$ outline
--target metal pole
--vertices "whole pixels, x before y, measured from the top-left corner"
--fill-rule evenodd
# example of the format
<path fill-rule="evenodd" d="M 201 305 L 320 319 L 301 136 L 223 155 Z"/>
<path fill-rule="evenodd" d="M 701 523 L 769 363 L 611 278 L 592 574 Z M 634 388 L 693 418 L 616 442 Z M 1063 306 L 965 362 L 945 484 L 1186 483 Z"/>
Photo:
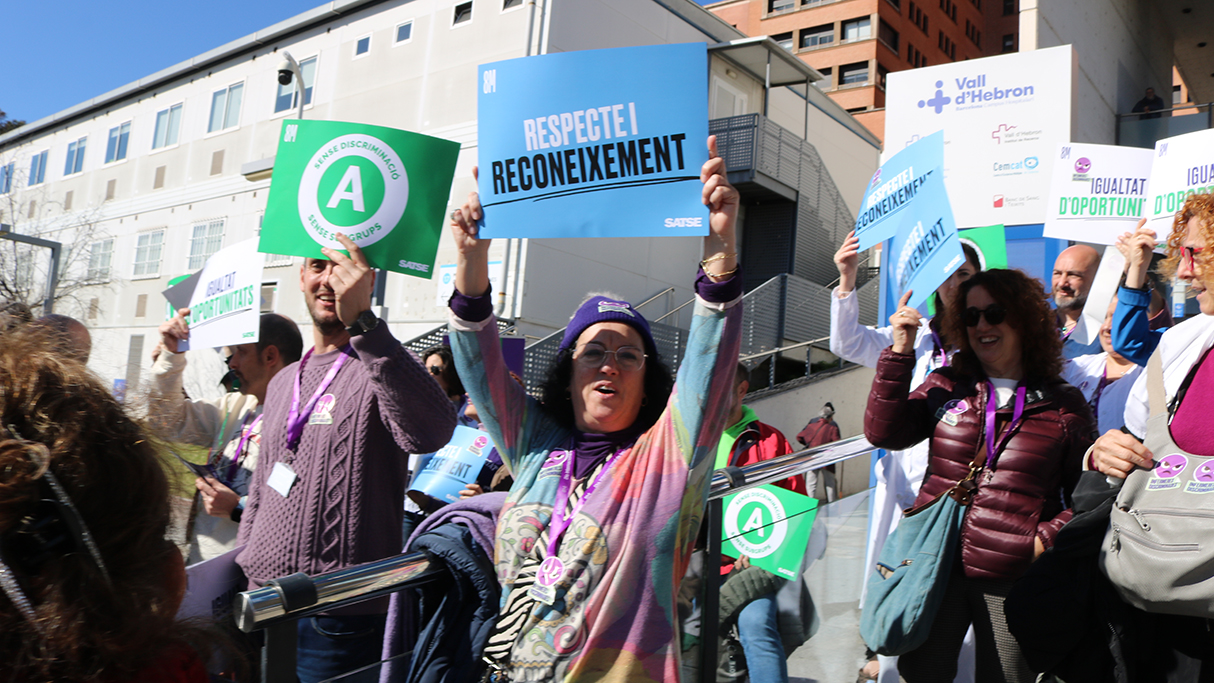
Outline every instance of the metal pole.
<path fill-rule="evenodd" d="M 272 624 L 265 628 L 265 643 L 261 653 L 261 683 L 296 683 L 298 624 L 297 620 L 288 620 Z"/>
<path fill-rule="evenodd" d="M 703 565 L 703 594 L 701 615 L 699 672 L 701 683 L 713 683 L 716 679 L 718 651 L 719 614 L 720 567 L 722 526 L 722 498 L 708 501 L 706 521 L 707 531 L 707 542 L 706 553 Z"/>
<path fill-rule="evenodd" d="M 48 283 L 43 305 L 43 316 L 53 312 L 54 296 L 59 277 L 60 256 L 62 249 L 62 243 L 21 234 L 11 233 L 11 226 L 4 224 L 0 224 L 0 239 L 6 239 L 48 249 L 51 251 L 50 271 L 48 275 Z"/>

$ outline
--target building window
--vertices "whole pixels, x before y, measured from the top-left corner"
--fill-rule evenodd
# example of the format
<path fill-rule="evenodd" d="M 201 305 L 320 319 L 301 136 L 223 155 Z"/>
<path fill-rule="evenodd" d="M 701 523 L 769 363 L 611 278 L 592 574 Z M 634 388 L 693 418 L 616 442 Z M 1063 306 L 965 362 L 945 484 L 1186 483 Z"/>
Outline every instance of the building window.
<path fill-rule="evenodd" d="M 768 0 L 768 13 L 774 13 L 788 11 L 794 9 L 796 6 L 796 0 Z"/>
<path fill-rule="evenodd" d="M 869 16 L 842 22 L 841 35 L 842 41 L 846 42 L 866 39 L 871 37 L 871 19 Z"/>
<path fill-rule="evenodd" d="M 921 52 L 908 42 L 908 51 L 907 60 L 913 68 L 918 68 L 928 65 L 925 57 Z"/>
<path fill-rule="evenodd" d="M 183 104 L 176 104 L 157 113 L 156 118 L 152 149 L 175 145 L 178 143 L 180 125 L 183 108 Z"/>
<path fill-rule="evenodd" d="M 886 80 L 890 70 L 882 65 L 878 64 L 877 70 L 878 74 L 878 84 L 883 90 L 886 86 Z"/>
<path fill-rule="evenodd" d="M 891 5 L 900 12 L 900 0 L 886 0 L 887 3 Z"/>
<path fill-rule="evenodd" d="M 159 272 L 165 231 L 164 229 L 138 234 L 133 273 L 133 278 L 152 277 L 158 276 Z"/>
<path fill-rule="evenodd" d="M 407 42 L 411 41 L 411 36 L 413 21 L 411 20 L 401 24 L 396 27 L 395 44 Z"/>
<path fill-rule="evenodd" d="M 974 24 L 967 19 L 966 22 L 966 35 L 977 47 L 981 48 L 981 34 L 976 24 Z"/>
<path fill-rule="evenodd" d="M 952 0 L 939 0 L 939 8 L 944 12 L 945 16 L 951 19 L 955 24 L 956 20 L 956 6 Z"/>
<path fill-rule="evenodd" d="M 89 281 L 109 281 L 113 249 L 113 238 L 94 242 L 90 246 L 90 253 L 86 277 Z"/>
<path fill-rule="evenodd" d="M 141 374 L 142 360 L 144 345 L 144 335 L 131 335 L 128 350 L 128 357 L 127 368 L 124 383 L 121 390 L 121 395 L 116 398 L 123 403 L 128 392 L 134 395 L 139 388 Z"/>
<path fill-rule="evenodd" d="M 110 163 L 116 161 L 125 159 L 127 154 L 127 149 L 131 125 L 129 121 L 109 130 L 106 153 L 105 163 Z"/>
<path fill-rule="evenodd" d="M 292 80 L 288 85 L 278 85 L 275 103 L 274 112 L 277 113 L 293 109 L 298 106 L 297 91 L 296 83 Z M 313 89 L 315 78 L 317 60 L 315 56 L 304 60 L 299 63 L 304 87 L 304 102 L 305 106 L 312 103 Z"/>
<path fill-rule="evenodd" d="M 1182 104 L 1185 102 L 1182 91 L 1182 87 L 1179 85 L 1173 85 L 1172 96 L 1172 101 L 1173 105 Z"/>
<path fill-rule="evenodd" d="M 503 11 L 517 7 L 522 6 L 524 0 L 503 0 Z"/>
<path fill-rule="evenodd" d="M 814 82 L 815 86 L 824 91 L 832 89 L 832 67 L 825 67 L 817 69 L 823 76 L 821 80 Z"/>
<path fill-rule="evenodd" d="M 276 295 L 278 286 L 278 282 L 263 282 L 260 289 L 260 313 L 273 313 L 275 309 Z"/>
<path fill-rule="evenodd" d="M 839 75 L 839 82 L 840 86 L 852 84 L 862 84 L 867 82 L 869 77 L 869 66 L 868 62 L 859 62 L 840 66 Z"/>
<path fill-rule="evenodd" d="M 883 20 L 880 19 L 878 29 L 878 38 L 888 46 L 897 54 L 899 50 L 899 33 Z"/>
<path fill-rule="evenodd" d="M 908 17 L 926 36 L 928 33 L 928 17 L 913 1 L 908 3 Z"/>
<path fill-rule="evenodd" d="M 195 270 L 201 268 L 209 257 L 221 248 L 224 234 L 224 220 L 215 220 L 193 226 L 187 270 Z"/>
<path fill-rule="evenodd" d="M 1015 52 L 1015 34 L 1005 34 L 1002 39 L 1002 53 Z"/>
<path fill-rule="evenodd" d="M 846 109 L 848 113 L 853 115 L 866 112 L 868 110 L 867 106 L 858 107 Z"/>
<path fill-rule="evenodd" d="M 833 24 L 827 24 L 800 30 L 800 46 L 802 49 L 818 47 L 831 44 L 834 39 L 834 31 Z"/>
<path fill-rule="evenodd" d="M 472 18 L 472 12 L 473 2 L 465 2 L 455 6 L 453 16 L 453 26 L 454 26 L 464 23 L 470 22 Z"/>
<path fill-rule="evenodd" d="M 1016 13 L 1016 4 L 1015 0 L 1003 0 L 1003 15 L 1008 16 Z"/>
<path fill-rule="evenodd" d="M 785 49 L 791 51 L 793 48 L 793 32 L 786 32 L 778 34 L 772 35 L 769 37 L 779 45 Z"/>
<path fill-rule="evenodd" d="M 237 83 L 213 93 L 208 129 L 208 133 L 223 130 L 237 126 L 239 122 L 239 116 L 243 90 L 243 83 Z"/>
<path fill-rule="evenodd" d="M 83 137 L 78 140 L 69 143 L 67 153 L 64 172 L 65 176 L 81 172 L 83 168 L 83 164 L 86 147 L 87 137 Z"/>
<path fill-rule="evenodd" d="M 955 43 L 940 30 L 938 33 L 938 48 L 947 56 L 955 60 Z"/>
<path fill-rule="evenodd" d="M 11 162 L 0 167 L 0 194 L 6 194 L 11 193 L 15 171 L 15 162 Z"/>
<path fill-rule="evenodd" d="M 356 43 L 355 56 L 360 56 L 368 53 L 370 48 L 371 36 L 365 36 L 358 39 Z"/>
<path fill-rule="evenodd" d="M 27 180 L 27 185 L 31 186 L 41 184 L 45 179 L 45 174 L 49 151 L 45 150 L 32 156 L 29 176 Z"/>

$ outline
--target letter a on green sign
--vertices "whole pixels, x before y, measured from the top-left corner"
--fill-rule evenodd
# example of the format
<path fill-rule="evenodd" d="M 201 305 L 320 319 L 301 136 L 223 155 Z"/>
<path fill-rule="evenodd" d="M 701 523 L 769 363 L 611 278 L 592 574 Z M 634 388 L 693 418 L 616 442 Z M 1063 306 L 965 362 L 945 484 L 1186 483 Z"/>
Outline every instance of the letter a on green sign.
<path fill-rule="evenodd" d="M 321 247 L 342 248 L 335 235 L 342 232 L 359 245 L 371 266 L 427 279 L 431 277 L 460 144 L 398 129 L 347 122 L 284 120 L 259 245 L 259 252 L 322 258 Z"/>

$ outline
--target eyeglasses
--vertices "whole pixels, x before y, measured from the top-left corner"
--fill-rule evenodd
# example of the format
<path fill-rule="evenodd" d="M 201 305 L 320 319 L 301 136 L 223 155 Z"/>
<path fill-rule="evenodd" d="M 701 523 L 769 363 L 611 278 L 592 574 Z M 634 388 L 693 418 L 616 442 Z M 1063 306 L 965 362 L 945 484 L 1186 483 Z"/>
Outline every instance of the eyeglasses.
<path fill-rule="evenodd" d="M 426 367 L 430 374 L 434 376 L 440 376 L 444 370 L 444 366 L 438 365 L 430 365 Z"/>
<path fill-rule="evenodd" d="M 1204 247 L 1200 247 L 1182 246 L 1180 249 L 1182 258 L 1191 271 L 1196 268 L 1196 255 L 1200 254 L 1204 251 Z"/>
<path fill-rule="evenodd" d="M 640 369 L 644 364 L 646 355 L 642 350 L 632 346 L 623 346 L 613 351 L 608 350 L 601 345 L 593 342 L 579 346 L 573 359 L 583 366 L 597 368 L 602 366 L 608 354 L 614 354 L 616 363 L 622 371 L 634 371 Z"/>
<path fill-rule="evenodd" d="M 983 309 L 979 309 L 975 307 L 969 307 L 964 313 L 963 319 L 966 327 L 976 327 L 979 323 L 981 319 L 984 315 L 989 325 L 1000 325 L 1006 318 L 1007 313 L 1004 308 L 996 304 Z"/>

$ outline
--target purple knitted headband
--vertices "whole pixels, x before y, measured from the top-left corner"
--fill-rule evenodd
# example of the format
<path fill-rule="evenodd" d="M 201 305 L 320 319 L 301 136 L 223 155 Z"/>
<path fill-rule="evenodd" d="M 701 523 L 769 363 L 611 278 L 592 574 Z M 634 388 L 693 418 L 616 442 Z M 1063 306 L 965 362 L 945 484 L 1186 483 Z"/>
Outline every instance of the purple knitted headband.
<path fill-rule="evenodd" d="M 589 327 L 599 322 L 622 322 L 635 328 L 643 338 L 645 346 L 645 352 L 651 356 L 657 356 L 656 346 L 647 320 L 627 302 L 615 300 L 602 296 L 594 296 L 581 305 L 573 315 L 566 329 L 560 348 L 563 349 L 572 348 L 581 334 Z"/>

